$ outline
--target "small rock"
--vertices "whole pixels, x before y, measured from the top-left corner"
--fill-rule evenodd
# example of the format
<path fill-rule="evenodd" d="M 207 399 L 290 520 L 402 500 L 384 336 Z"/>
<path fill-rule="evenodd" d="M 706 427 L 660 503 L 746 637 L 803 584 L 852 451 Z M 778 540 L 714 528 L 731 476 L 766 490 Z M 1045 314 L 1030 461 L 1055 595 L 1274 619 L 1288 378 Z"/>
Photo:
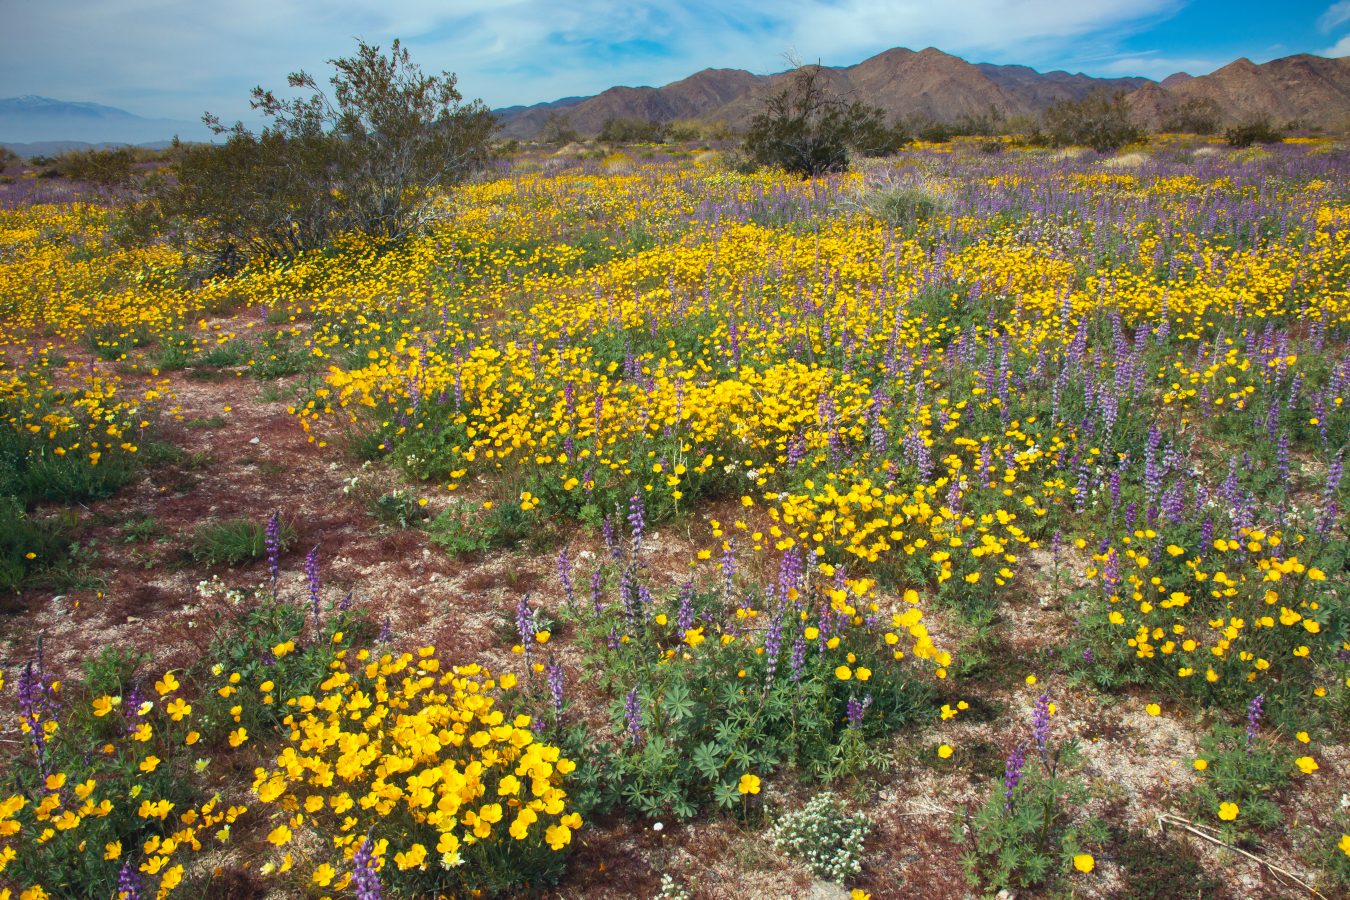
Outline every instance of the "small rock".
<path fill-rule="evenodd" d="M 248 441 L 252 445 L 258 445 L 261 443 L 260 438 L 255 436 Z"/>
<path fill-rule="evenodd" d="M 141 617 L 133 616 L 129 616 L 125 620 L 126 624 L 136 624 L 140 623 L 144 621 Z"/>

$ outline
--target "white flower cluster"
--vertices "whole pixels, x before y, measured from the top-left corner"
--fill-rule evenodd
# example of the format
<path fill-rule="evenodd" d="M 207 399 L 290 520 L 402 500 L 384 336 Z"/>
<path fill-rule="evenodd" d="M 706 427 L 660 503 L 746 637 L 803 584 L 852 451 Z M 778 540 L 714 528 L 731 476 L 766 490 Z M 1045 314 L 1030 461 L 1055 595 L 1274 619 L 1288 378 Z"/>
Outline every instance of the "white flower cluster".
<path fill-rule="evenodd" d="M 654 900 L 691 900 L 691 895 L 687 887 L 675 879 L 670 873 L 662 874 L 660 890 L 654 896 Z"/>
<path fill-rule="evenodd" d="M 823 792 L 797 811 L 784 814 L 772 829 L 771 836 L 775 845 L 788 854 L 802 861 L 816 877 L 842 884 L 860 873 L 863 844 L 872 824 L 862 811 L 849 815 L 831 792 Z"/>

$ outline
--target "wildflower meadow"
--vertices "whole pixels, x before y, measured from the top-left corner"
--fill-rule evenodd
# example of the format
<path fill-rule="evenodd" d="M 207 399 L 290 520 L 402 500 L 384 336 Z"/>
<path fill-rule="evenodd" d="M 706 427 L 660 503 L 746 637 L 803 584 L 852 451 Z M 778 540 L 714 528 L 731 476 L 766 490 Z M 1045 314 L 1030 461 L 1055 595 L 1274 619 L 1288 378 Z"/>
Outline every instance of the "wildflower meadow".
<path fill-rule="evenodd" d="M 1350 890 L 1350 481 L 1344 477 L 1350 418 L 1350 151 L 1320 138 L 1244 150 L 1173 136 L 1127 156 L 1055 151 L 984 138 L 924 144 L 814 180 L 738 169 L 707 148 L 515 152 L 437 197 L 426 229 L 392 245 L 349 233 L 321 249 L 221 270 L 172 240 L 133 241 L 128 200 L 115 192 L 50 193 L 30 178 L 0 197 L 0 588 L 4 588 L 0 880 L 3 897 L 803 896 L 815 881 L 852 896 L 1179 896 L 1345 896 Z"/>

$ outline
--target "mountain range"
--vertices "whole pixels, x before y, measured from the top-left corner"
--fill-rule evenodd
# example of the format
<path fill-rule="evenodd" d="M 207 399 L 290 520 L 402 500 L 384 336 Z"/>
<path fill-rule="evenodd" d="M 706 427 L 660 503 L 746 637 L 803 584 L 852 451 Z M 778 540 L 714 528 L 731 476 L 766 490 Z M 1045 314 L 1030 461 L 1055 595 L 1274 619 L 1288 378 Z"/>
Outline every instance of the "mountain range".
<path fill-rule="evenodd" d="M 933 48 L 916 51 L 897 47 L 848 67 L 822 67 L 821 75 L 831 90 L 881 108 L 889 117 L 924 119 L 951 124 L 968 117 L 1036 117 L 1058 99 L 1079 100 L 1098 89 L 1125 92 L 1139 124 L 1155 131 L 1169 114 L 1189 100 L 1212 100 L 1227 124 L 1264 116 L 1281 125 L 1291 122 L 1330 131 L 1350 131 L 1350 57 L 1331 59 L 1301 53 L 1258 65 L 1243 57 L 1210 74 L 1196 77 L 1181 72 L 1158 82 L 1143 77 L 1099 78 L 1060 71 L 1042 73 L 1025 66 L 975 64 Z M 789 73 L 759 76 L 740 69 L 707 69 L 662 87 L 614 87 L 594 96 L 496 110 L 503 138 L 536 139 L 550 118 L 561 115 L 580 135 L 596 135 L 611 117 L 667 122 L 689 118 L 744 130 L 765 97 L 781 89 Z"/>
<path fill-rule="evenodd" d="M 821 77 L 830 90 L 881 108 L 890 118 L 928 120 L 951 124 L 968 118 L 1031 119 L 1060 99 L 1078 100 L 1099 89 L 1125 92 L 1138 124 L 1156 131 L 1176 108 L 1195 100 L 1214 104 L 1227 125 L 1266 116 L 1277 123 L 1350 134 L 1350 56 L 1332 59 L 1300 53 L 1258 65 L 1243 57 L 1209 74 L 1196 77 L 1181 72 L 1157 82 L 1143 77 L 1101 78 L 1061 71 L 1039 72 L 1026 66 L 973 63 L 932 48 L 916 51 L 895 47 L 849 67 L 821 67 Z M 741 69 L 708 69 L 662 87 L 613 87 L 591 97 L 568 97 L 550 102 L 497 109 L 501 138 L 536 139 L 552 117 L 563 117 L 581 136 L 597 135 L 609 119 L 635 119 L 667 122 L 690 119 L 743 131 L 767 96 L 781 89 L 790 73 L 757 75 Z M 0 144 L 28 156 L 93 145 L 116 144 L 161 145 L 176 134 L 187 140 L 207 140 L 210 134 L 200 123 L 144 118 L 116 108 L 93 103 L 60 101 L 31 95 L 0 100 Z"/>
<path fill-rule="evenodd" d="M 167 141 L 177 134 L 187 139 L 205 139 L 209 133 L 202 124 L 165 119 L 144 118 L 117 108 L 94 103 L 62 101 L 40 96 L 26 96 L 0 99 L 0 143 L 15 149 L 20 145 L 45 145 L 83 143 L 96 145 L 105 143 L 142 144 Z"/>

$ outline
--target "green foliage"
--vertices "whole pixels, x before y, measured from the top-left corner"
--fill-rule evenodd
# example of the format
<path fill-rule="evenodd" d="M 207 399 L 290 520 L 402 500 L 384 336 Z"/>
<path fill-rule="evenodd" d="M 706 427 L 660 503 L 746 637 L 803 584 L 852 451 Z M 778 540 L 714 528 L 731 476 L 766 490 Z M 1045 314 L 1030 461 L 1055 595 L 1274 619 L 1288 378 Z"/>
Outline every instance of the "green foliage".
<path fill-rule="evenodd" d="M 76 503 L 109 496 L 134 479 L 137 469 L 136 458 L 129 454 L 108 455 L 95 465 L 82 453 L 57 454 L 41 435 L 6 427 L 0 430 L 0 497 L 13 497 L 22 509 L 41 502 Z M 60 398 L 53 397 L 50 406 L 54 413 L 59 409 Z M 0 416 L 7 414 L 6 404 L 0 403 Z"/>
<path fill-rule="evenodd" d="M 771 836 L 774 844 L 789 855 L 803 862 L 815 877 L 845 885 L 860 873 L 864 841 L 871 828 L 871 822 L 864 812 L 848 813 L 833 793 L 827 791 L 817 795 L 802 808 L 782 815 L 772 829 Z"/>
<path fill-rule="evenodd" d="M 687 820 L 709 805 L 728 810 L 745 807 L 750 800 L 737 789 L 742 775 L 766 775 L 782 764 L 812 779 L 827 780 L 882 764 L 871 742 L 915 720 L 928 703 L 930 691 L 907 673 L 879 639 L 850 631 L 827 648 L 802 646 L 795 666 L 790 649 L 812 612 L 786 617 L 775 626 L 742 612 L 731 619 L 755 624 L 750 630 L 717 636 L 706 623 L 723 619 L 720 593 L 684 593 L 646 609 L 632 573 L 618 573 L 619 591 L 629 599 L 597 611 L 591 606 L 577 612 L 581 634 L 590 648 L 586 662 L 609 697 L 611 727 L 607 738 L 591 737 L 590 744 L 611 747 L 602 754 L 587 754 L 595 768 L 578 772 L 578 783 L 591 786 L 598 806 L 618 802 L 645 815 L 671 814 Z M 675 628 L 685 603 L 698 624 L 682 635 Z M 747 595 L 736 602 L 748 605 L 758 599 L 771 609 L 771 596 Z M 850 670 L 848 680 L 836 674 L 841 664 Z M 771 641 L 761 630 L 783 630 Z M 644 609 L 640 620 L 625 610 Z M 849 716 L 850 700 L 856 705 L 856 719 Z"/>
<path fill-rule="evenodd" d="M 1136 143 L 1145 140 L 1144 132 L 1131 121 L 1131 112 L 1123 92 L 1109 94 L 1103 91 L 1097 91 L 1078 101 L 1065 99 L 1055 102 L 1044 114 L 1044 129 L 1051 143 L 1056 146 L 1078 145 L 1090 147 L 1100 153 L 1110 152 L 1131 143 Z"/>
<path fill-rule="evenodd" d="M 1278 144 L 1284 140 L 1284 132 L 1273 125 L 1268 117 L 1260 117 L 1227 128 L 1224 133 L 1225 139 L 1229 146 L 1236 148 L 1246 148 L 1256 144 Z"/>
<path fill-rule="evenodd" d="M 1334 815 L 1330 828 L 1310 830 L 1314 848 L 1311 855 L 1313 863 L 1321 869 L 1323 876 L 1319 885 L 1328 896 L 1350 892 L 1350 806 L 1343 795 L 1339 808 Z"/>
<path fill-rule="evenodd" d="M 474 509 L 467 503 L 453 503 L 439 514 L 427 527 L 430 539 L 453 557 L 513 547 L 536 532 L 537 526 L 531 522 L 531 518 L 516 502 L 495 503 L 489 510 Z"/>
<path fill-rule="evenodd" d="M 14 590 L 65 556 L 70 544 L 69 529 L 61 519 L 33 519 L 15 497 L 0 495 L 0 590 Z"/>
<path fill-rule="evenodd" d="M 554 110 L 548 114 L 540 132 L 539 140 L 544 143 L 559 146 L 580 141 L 580 135 L 572 125 L 569 118 L 563 113 Z"/>
<path fill-rule="evenodd" d="M 337 234 L 356 231 L 380 242 L 396 241 L 420 229 L 429 219 L 438 195 L 487 159 L 494 118 L 479 101 L 463 104 L 453 73 L 425 76 L 396 39 L 387 56 L 377 47 L 359 41 L 356 55 L 329 61 L 334 68 L 331 99 L 304 71 L 290 75 L 290 87 L 309 91 L 308 96 L 282 101 L 271 91 L 255 87 L 250 105 L 270 121 L 259 135 L 239 124 L 227 129 L 209 114 L 205 121 L 228 139 L 223 145 L 176 146 L 172 179 L 159 182 L 152 203 L 162 219 L 178 224 L 190 243 L 214 255 L 222 267 L 236 266 L 248 255 L 285 256 L 326 245 Z"/>
<path fill-rule="evenodd" d="M 189 552 L 193 559 L 207 565 L 237 566 L 253 560 L 262 559 L 266 553 L 266 523 L 240 518 L 205 524 L 195 530 L 189 546 Z M 293 544 L 296 538 L 295 529 L 289 522 L 281 521 L 280 544 L 283 552 Z"/>
<path fill-rule="evenodd" d="M 72 150 L 65 152 L 52 161 L 51 167 L 59 176 L 73 180 L 90 182 L 107 187 L 128 185 L 132 179 L 132 171 L 136 158 L 131 148 Z"/>
<path fill-rule="evenodd" d="M 219 595 L 226 602 L 213 624 L 218 637 L 211 645 L 202 665 L 190 673 L 193 680 L 212 684 L 213 689 L 203 692 L 199 700 L 198 726 L 209 744 L 223 741 L 227 733 L 241 726 L 253 734 L 276 725 L 291 711 L 284 702 L 257 702 L 268 696 L 287 698 L 312 694 L 328 673 L 333 653 L 363 637 L 368 639 L 372 630 L 365 620 L 345 611 L 329 611 L 317 622 L 311 610 L 298 603 L 287 602 L 267 593 L 255 595 L 225 588 L 219 581 L 211 581 L 199 587 L 199 593 Z"/>
<path fill-rule="evenodd" d="M 1210 98 L 1194 97 L 1182 102 L 1164 116 L 1160 125 L 1161 132 L 1203 135 L 1212 135 L 1218 132 L 1222 112 L 1217 103 Z"/>
<path fill-rule="evenodd" d="M 666 123 L 646 119 L 618 117 L 612 117 L 606 120 L 598 137 L 603 142 L 614 144 L 653 143 L 664 143 L 670 139 L 669 129 Z"/>
<path fill-rule="evenodd" d="M 946 208 L 939 197 L 917 188 L 897 187 L 869 193 L 863 200 L 866 209 L 875 217 L 893 228 L 909 229 L 944 212 Z"/>
<path fill-rule="evenodd" d="M 384 524 L 401 529 L 417 527 L 427 520 L 427 513 L 414 492 L 398 489 L 379 495 L 372 502 L 372 513 Z"/>
<path fill-rule="evenodd" d="M 802 65 L 788 75 L 783 88 L 765 99 L 762 109 L 751 121 L 743 146 L 746 157 L 759 166 L 776 167 L 805 178 L 848 169 L 851 149 L 878 156 L 893 152 L 907 139 L 902 131 L 886 125 L 883 111 L 857 101 L 847 102 L 829 89 L 822 67 Z"/>
<path fill-rule="evenodd" d="M 1025 772 L 1009 798 L 1002 782 L 997 784 L 984 804 L 955 829 L 954 840 L 965 840 L 971 848 L 960 859 L 971 883 L 993 891 L 1042 886 L 1072 870 L 1074 856 L 1106 840 L 1105 825 L 1098 820 L 1076 816 L 1091 796 L 1086 783 L 1077 772 L 1080 751 L 1072 740 L 1055 746 L 1049 741 L 1042 752 L 1034 746 L 1027 751 Z"/>
<path fill-rule="evenodd" d="M 1245 729 L 1218 723 L 1201 741 L 1199 758 L 1206 760 L 1207 765 L 1183 800 L 1185 809 L 1206 827 L 1217 828 L 1227 841 L 1247 843 L 1256 833 L 1268 831 L 1283 822 L 1283 812 L 1272 796 L 1290 783 L 1295 770 L 1293 754 L 1283 747 L 1259 735 L 1249 743 Z M 1231 821 L 1220 818 L 1220 808 L 1225 803 L 1237 804 L 1237 817 Z"/>

